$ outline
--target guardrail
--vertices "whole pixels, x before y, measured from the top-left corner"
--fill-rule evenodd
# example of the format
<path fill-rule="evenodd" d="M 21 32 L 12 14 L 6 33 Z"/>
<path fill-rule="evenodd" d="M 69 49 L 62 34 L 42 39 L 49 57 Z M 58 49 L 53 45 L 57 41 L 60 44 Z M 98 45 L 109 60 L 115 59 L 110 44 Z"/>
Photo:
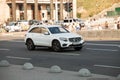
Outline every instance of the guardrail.
<path fill-rule="evenodd" d="M 95 30 L 91 30 L 93 31 L 78 31 L 77 33 L 82 35 L 85 40 L 120 40 L 120 30 L 97 30 L 99 31 Z"/>
<path fill-rule="evenodd" d="M 85 40 L 120 40 L 120 30 L 92 30 L 88 31 L 86 30 L 82 31 L 81 29 L 81 31 L 77 31 L 78 34 L 82 35 Z M 23 35 L 24 37 L 25 33 L 26 32 L 15 32 L 11 33 L 17 35 L 15 36 L 19 35 Z M 3 33 L 8 34 L 10 33 L 6 33 L 4 29 L 0 29 L 0 33 Z"/>

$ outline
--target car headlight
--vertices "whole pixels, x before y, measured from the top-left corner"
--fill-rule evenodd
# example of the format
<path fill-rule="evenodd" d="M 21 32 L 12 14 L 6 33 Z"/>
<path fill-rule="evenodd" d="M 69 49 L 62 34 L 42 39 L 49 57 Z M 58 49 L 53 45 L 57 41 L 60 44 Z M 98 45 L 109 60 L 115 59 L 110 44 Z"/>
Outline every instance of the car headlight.
<path fill-rule="evenodd" d="M 68 42 L 66 41 L 68 41 L 67 38 L 60 37 L 59 39 L 62 41 Z"/>

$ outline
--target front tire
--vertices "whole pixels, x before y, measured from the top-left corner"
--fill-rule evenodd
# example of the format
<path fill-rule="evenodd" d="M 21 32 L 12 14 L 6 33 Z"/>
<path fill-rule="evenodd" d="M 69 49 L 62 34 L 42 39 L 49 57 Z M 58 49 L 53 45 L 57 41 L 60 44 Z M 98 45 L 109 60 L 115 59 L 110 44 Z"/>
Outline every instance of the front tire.
<path fill-rule="evenodd" d="M 32 40 L 30 38 L 28 41 L 27 39 L 26 46 L 27 44 L 27 49 L 30 50 L 34 50 L 35 48 L 35 46 Z"/>
<path fill-rule="evenodd" d="M 56 41 L 53 41 L 52 45 L 52 49 L 57 52 L 60 51 L 61 51 L 61 46 L 59 41 L 55 40 Z"/>

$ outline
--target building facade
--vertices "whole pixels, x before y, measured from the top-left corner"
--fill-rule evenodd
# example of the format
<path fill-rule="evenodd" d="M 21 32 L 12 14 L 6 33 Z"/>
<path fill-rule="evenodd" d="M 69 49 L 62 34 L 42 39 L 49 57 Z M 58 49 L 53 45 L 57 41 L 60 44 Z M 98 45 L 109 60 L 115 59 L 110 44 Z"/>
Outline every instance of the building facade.
<path fill-rule="evenodd" d="M 12 21 L 21 20 L 30 20 L 34 19 L 39 20 L 62 20 L 66 18 L 76 18 L 76 0 L 6 0 L 6 2 L 9 7 L 9 13 L 10 17 L 9 17 Z M 69 3 L 70 1 L 72 4 L 72 10 L 69 12 L 65 10 L 66 6 L 65 8 L 65 3 Z"/>

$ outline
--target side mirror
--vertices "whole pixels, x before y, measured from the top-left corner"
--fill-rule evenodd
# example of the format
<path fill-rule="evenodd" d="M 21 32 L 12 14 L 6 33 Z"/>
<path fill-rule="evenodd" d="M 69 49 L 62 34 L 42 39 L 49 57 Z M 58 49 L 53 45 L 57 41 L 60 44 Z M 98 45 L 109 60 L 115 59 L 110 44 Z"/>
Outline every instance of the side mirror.
<path fill-rule="evenodd" d="M 50 33 L 48 32 L 44 32 L 44 35 L 50 35 Z"/>

